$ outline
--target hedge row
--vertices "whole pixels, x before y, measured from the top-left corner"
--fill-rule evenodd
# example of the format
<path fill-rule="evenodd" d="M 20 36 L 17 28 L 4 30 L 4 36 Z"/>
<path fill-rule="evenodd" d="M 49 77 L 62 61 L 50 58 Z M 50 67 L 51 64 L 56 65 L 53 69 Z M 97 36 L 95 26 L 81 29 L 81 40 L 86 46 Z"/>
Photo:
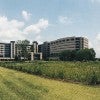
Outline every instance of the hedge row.
<path fill-rule="evenodd" d="M 25 62 L 2 62 L 1 61 L 0 66 L 8 68 L 13 69 L 20 71 L 25 72 L 32 74 L 39 75 L 45 77 L 56 79 L 58 79 L 66 81 L 79 82 L 92 85 L 95 84 L 100 84 L 100 62 L 70 62 L 54 61 L 37 61 L 33 62 L 30 63 L 28 61 L 27 63 Z"/>

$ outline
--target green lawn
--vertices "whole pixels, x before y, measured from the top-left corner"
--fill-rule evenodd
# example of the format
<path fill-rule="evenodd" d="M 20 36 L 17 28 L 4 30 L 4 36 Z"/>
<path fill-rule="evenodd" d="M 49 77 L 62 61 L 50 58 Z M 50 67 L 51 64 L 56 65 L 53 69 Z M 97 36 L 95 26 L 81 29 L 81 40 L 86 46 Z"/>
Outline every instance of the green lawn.
<path fill-rule="evenodd" d="M 100 86 L 89 86 L 78 84 L 69 83 L 65 83 L 60 81 L 51 80 L 43 78 L 33 75 L 32 75 L 25 73 L 20 72 L 0 67 L 0 100 L 100 100 Z"/>

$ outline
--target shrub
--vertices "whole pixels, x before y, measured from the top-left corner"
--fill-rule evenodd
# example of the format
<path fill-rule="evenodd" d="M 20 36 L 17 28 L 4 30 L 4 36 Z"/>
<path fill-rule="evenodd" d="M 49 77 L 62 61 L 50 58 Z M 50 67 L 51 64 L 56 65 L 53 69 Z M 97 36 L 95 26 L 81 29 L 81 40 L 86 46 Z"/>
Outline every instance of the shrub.
<path fill-rule="evenodd" d="M 13 69 L 20 71 L 26 72 L 32 74 L 41 75 L 45 77 L 53 78 L 58 79 L 62 79 L 66 81 L 69 80 L 77 82 L 81 82 L 87 84 L 93 85 L 98 84 L 100 84 L 100 64 L 99 60 L 98 62 L 90 61 L 92 62 L 72 62 L 56 61 L 35 61 L 31 63 L 25 62 L 0 62 L 0 66 L 8 68 Z"/>
<path fill-rule="evenodd" d="M 98 79 L 96 74 L 93 70 L 92 74 L 90 74 L 88 75 L 87 80 L 86 80 L 89 85 L 94 85 L 98 83 Z"/>
<path fill-rule="evenodd" d="M 64 79 L 64 71 L 59 71 L 58 74 L 58 78 L 63 79 Z"/>
<path fill-rule="evenodd" d="M 38 75 L 42 75 L 42 72 L 39 66 L 35 66 L 34 71 L 35 74 Z"/>

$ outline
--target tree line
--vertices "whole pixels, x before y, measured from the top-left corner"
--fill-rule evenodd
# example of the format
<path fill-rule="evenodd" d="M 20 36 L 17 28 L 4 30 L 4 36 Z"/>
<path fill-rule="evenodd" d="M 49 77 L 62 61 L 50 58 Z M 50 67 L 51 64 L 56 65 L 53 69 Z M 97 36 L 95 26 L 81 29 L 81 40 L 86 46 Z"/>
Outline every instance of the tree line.
<path fill-rule="evenodd" d="M 69 51 L 71 50 L 66 50 L 61 52 L 59 56 L 59 59 L 63 61 L 94 61 L 95 59 L 96 54 L 93 48 L 88 49 L 86 48 L 87 49 L 82 49 L 77 51 L 75 50 Z"/>

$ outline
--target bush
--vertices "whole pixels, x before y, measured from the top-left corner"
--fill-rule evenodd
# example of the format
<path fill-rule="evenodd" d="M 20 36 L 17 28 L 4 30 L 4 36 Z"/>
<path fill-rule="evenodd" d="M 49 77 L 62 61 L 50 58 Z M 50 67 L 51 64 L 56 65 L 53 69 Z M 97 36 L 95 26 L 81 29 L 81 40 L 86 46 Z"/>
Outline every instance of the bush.
<path fill-rule="evenodd" d="M 38 75 L 42 75 L 42 72 L 39 66 L 36 66 L 34 69 L 34 74 Z"/>
<path fill-rule="evenodd" d="M 64 79 L 64 71 L 60 71 L 59 73 L 58 71 L 58 78 L 63 79 Z"/>
<path fill-rule="evenodd" d="M 75 60 L 80 61 L 94 61 L 95 60 L 95 56 L 96 54 L 93 48 L 89 49 L 85 48 L 87 49 L 81 49 L 77 51 L 75 50 L 69 51 L 71 50 L 66 50 L 61 52 L 59 56 L 59 59 L 63 61 L 77 61 Z"/>
<path fill-rule="evenodd" d="M 81 82 L 87 84 L 93 85 L 98 84 L 100 84 L 100 62 L 98 61 L 99 62 L 94 61 L 88 62 L 71 62 L 55 61 L 35 61 L 31 63 L 25 62 L 0 62 L 0 66 L 8 68 L 13 69 L 20 71 L 26 72 L 32 74 L 38 75 L 42 75 L 42 76 L 51 78 L 60 79 L 67 81 L 70 80 L 74 82 L 74 81 L 77 82 Z"/>
<path fill-rule="evenodd" d="M 97 76 L 93 70 L 92 74 L 89 74 L 87 78 L 87 80 L 86 80 L 89 85 L 94 85 L 98 83 L 98 80 Z"/>

